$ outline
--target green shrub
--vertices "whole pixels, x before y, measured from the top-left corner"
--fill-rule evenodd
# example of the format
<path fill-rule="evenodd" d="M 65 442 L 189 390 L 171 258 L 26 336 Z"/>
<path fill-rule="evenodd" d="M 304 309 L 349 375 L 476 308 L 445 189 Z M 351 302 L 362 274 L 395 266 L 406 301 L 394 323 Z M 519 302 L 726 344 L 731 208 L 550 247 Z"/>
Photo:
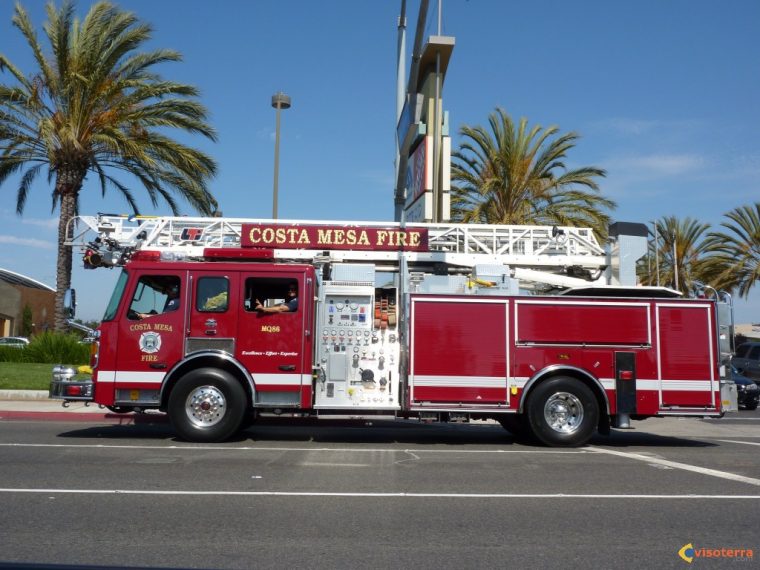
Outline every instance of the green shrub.
<path fill-rule="evenodd" d="M 26 362 L 25 357 L 25 352 L 26 348 L 20 348 L 8 346 L 0 346 L 0 362 L 16 362 L 14 363 Z"/>
<path fill-rule="evenodd" d="M 55 364 L 64 363 L 76 365 L 89 363 L 89 357 L 90 349 L 89 345 L 80 343 L 80 338 L 74 334 L 63 334 L 48 332 L 32 337 L 29 345 L 24 348 L 6 347 L 0 347 L 0 362 L 21 362 Z"/>

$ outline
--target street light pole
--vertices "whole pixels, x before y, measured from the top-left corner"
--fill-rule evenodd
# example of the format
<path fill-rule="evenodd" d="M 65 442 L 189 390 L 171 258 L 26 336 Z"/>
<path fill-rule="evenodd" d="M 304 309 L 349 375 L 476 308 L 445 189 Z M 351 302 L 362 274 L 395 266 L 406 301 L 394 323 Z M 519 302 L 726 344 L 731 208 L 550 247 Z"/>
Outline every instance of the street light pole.
<path fill-rule="evenodd" d="M 282 109 L 287 109 L 291 107 L 291 98 L 282 92 L 279 92 L 272 96 L 272 107 L 276 109 L 276 134 L 275 147 L 274 170 L 273 195 L 273 200 L 272 219 L 278 219 L 278 187 L 279 165 L 280 128 L 280 114 Z"/>
<path fill-rule="evenodd" d="M 656 221 L 653 221 L 654 235 L 654 242 L 655 254 L 656 262 L 655 260 L 656 278 L 657 286 L 660 287 L 660 279 L 659 256 L 659 239 Z"/>

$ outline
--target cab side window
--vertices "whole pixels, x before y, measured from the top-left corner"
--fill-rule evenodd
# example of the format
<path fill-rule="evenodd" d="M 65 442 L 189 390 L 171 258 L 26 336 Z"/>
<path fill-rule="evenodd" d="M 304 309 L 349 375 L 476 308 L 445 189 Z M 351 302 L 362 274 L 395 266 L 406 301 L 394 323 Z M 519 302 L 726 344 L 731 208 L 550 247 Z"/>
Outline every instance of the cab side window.
<path fill-rule="evenodd" d="M 198 279 L 196 294 L 196 310 L 200 312 L 206 312 L 219 313 L 227 311 L 229 300 L 229 280 L 225 277 L 202 277 Z"/>
<path fill-rule="evenodd" d="M 298 283 L 297 279 L 291 278 L 265 278 L 253 277 L 245 279 L 245 285 L 244 310 L 250 312 L 256 311 L 257 303 L 264 307 L 268 308 L 286 305 L 289 310 L 284 312 L 294 312 L 298 310 Z"/>
<path fill-rule="evenodd" d="M 133 320 L 139 320 L 166 313 L 176 311 L 180 306 L 181 281 L 178 276 L 168 275 L 145 275 L 140 278 L 134 291 L 128 310 L 128 319 Z"/>

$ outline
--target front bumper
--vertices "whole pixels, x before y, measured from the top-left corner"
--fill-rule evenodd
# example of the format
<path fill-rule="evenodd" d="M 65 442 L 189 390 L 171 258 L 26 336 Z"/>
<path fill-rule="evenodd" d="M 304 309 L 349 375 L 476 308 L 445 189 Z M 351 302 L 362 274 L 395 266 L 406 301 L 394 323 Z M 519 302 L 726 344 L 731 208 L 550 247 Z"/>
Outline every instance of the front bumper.
<path fill-rule="evenodd" d="M 50 384 L 49 391 L 49 399 L 69 401 L 82 401 L 89 402 L 94 400 L 94 385 L 91 376 L 79 373 L 73 368 L 58 365 L 53 368 L 53 378 Z"/>

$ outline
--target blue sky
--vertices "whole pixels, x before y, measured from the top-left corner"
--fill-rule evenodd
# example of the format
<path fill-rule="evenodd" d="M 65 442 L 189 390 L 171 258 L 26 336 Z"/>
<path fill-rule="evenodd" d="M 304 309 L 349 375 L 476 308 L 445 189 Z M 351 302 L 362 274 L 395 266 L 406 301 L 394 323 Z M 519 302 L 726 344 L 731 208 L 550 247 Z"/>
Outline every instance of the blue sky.
<path fill-rule="evenodd" d="M 515 2 L 491 0 L 443 0 L 443 33 L 457 38 L 443 93 L 452 126 L 483 124 L 497 105 L 532 122 L 582 134 L 567 163 L 571 167 L 594 165 L 608 170 L 602 192 L 618 202 L 615 220 L 645 222 L 667 215 L 688 216 L 717 225 L 726 211 L 757 200 L 760 175 L 760 105 L 760 59 L 757 47 L 760 5 L 756 0 L 709 1 L 685 0 Z M 293 107 L 283 113 L 279 201 L 281 219 L 392 220 L 395 119 L 396 23 L 401 1 L 276 1 L 124 0 L 117 3 L 154 25 L 153 47 L 170 47 L 184 53 L 184 62 L 163 67 L 163 75 L 199 86 L 220 142 L 190 139 L 219 160 L 219 175 L 210 185 L 226 216 L 267 217 L 271 214 L 275 115 L 269 101 L 281 89 L 292 97 Z M 56 224 L 50 210 L 50 189 L 43 177 L 34 187 L 23 217 L 15 215 L 15 180 L 0 187 L 0 266 L 54 285 Z M 74 269 L 73 282 L 79 293 L 79 317 L 100 318 L 115 278 L 115 271 Z M 0 0 L 0 51 L 25 71 L 31 69 L 31 56 L 20 34 L 11 25 L 13 1 Z M 81 213 L 130 212 L 116 193 L 102 199 L 96 180 L 84 184 Z M 760 288 L 737 306 L 737 322 L 760 322 Z M 26 0 L 24 4 L 38 27 L 44 19 L 44 1 Z M 407 49 L 412 48 L 418 2 L 409 0 Z M 155 210 L 143 195 L 142 214 L 168 214 L 166 207 Z M 432 0 L 427 35 L 434 34 L 436 2 Z M 77 11 L 83 15 L 91 4 L 80 0 Z"/>

